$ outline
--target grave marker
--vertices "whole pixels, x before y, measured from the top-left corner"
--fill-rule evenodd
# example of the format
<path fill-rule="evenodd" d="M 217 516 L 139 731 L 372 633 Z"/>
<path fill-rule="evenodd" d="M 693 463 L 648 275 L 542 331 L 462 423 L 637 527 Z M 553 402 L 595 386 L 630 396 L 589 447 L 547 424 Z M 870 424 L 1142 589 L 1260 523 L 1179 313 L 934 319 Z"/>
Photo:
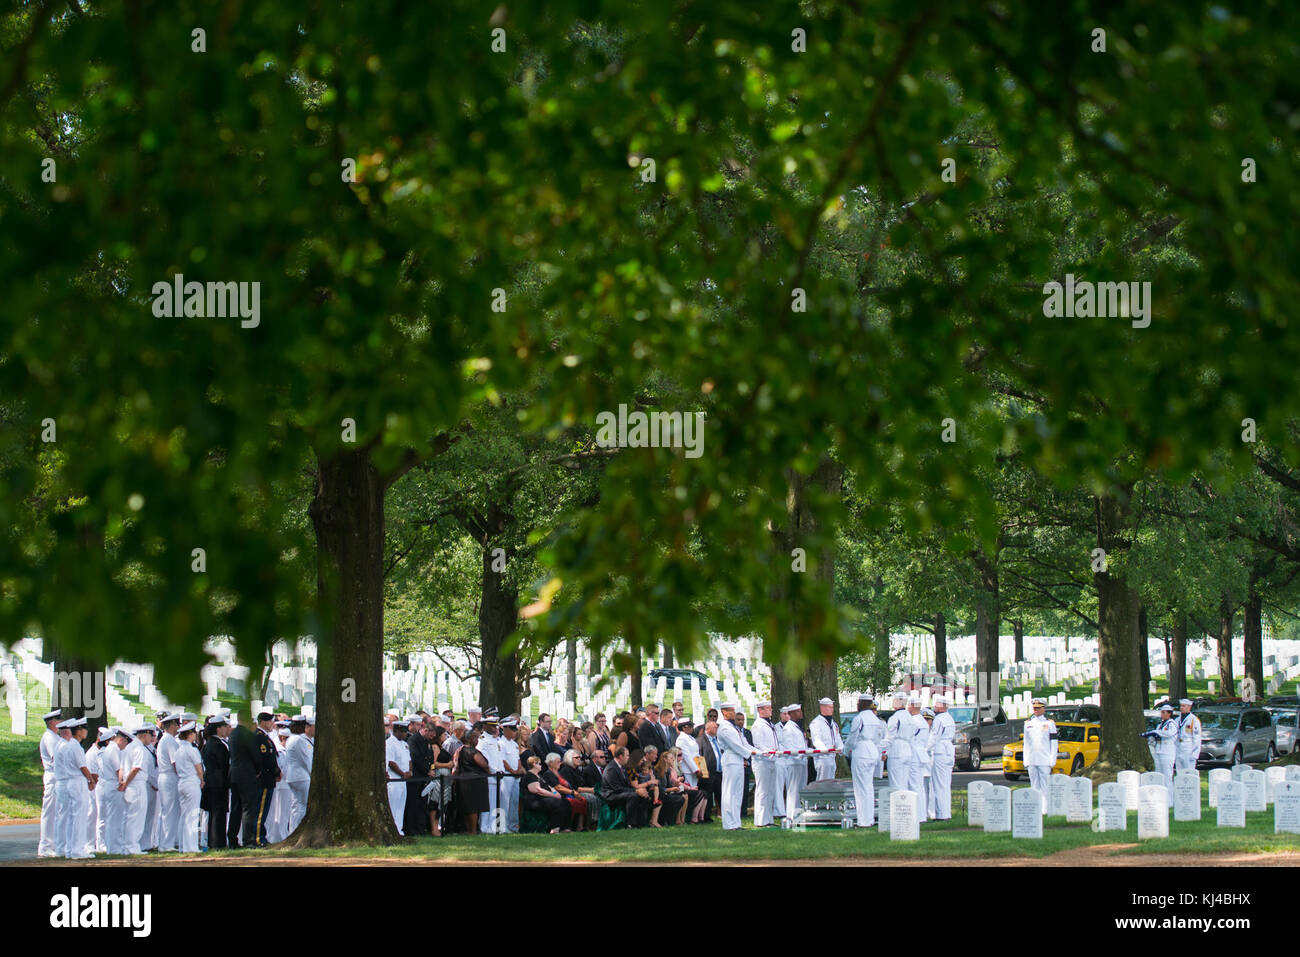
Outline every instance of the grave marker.
<path fill-rule="evenodd" d="M 1169 836 L 1168 794 L 1164 785 L 1146 785 L 1141 788 L 1139 797 L 1138 820 L 1138 840 L 1165 838 Z"/>
<path fill-rule="evenodd" d="M 1012 793 L 1012 805 L 1013 813 L 1012 836 L 1017 839 L 1041 839 L 1043 835 L 1043 797 L 1035 788 L 1019 788 Z"/>
<path fill-rule="evenodd" d="M 993 786 L 987 793 L 985 802 L 984 829 L 986 833 L 1002 833 L 1011 831 L 1012 827 L 1011 790 L 1003 786 Z"/>
<path fill-rule="evenodd" d="M 1126 770 L 1118 773 L 1117 782 L 1124 790 L 1126 810 L 1137 810 L 1139 801 L 1140 774 L 1132 770 Z"/>
<path fill-rule="evenodd" d="M 919 824 L 917 808 L 918 796 L 915 792 L 896 790 L 890 797 L 890 841 L 898 840 L 915 841 L 919 840 Z"/>
<path fill-rule="evenodd" d="M 971 783 L 967 789 L 967 817 L 968 825 L 972 827 L 983 827 L 985 819 L 985 809 L 988 790 L 993 786 L 990 782 L 983 780 L 978 780 Z"/>
<path fill-rule="evenodd" d="M 1125 831 L 1127 827 L 1127 800 L 1126 789 L 1118 782 L 1105 782 L 1098 787 L 1099 805 L 1099 831 Z"/>
<path fill-rule="evenodd" d="M 1092 780 L 1085 777 L 1069 778 L 1069 788 L 1066 806 L 1066 815 L 1068 823 L 1090 823 L 1092 816 Z"/>
<path fill-rule="evenodd" d="M 1300 833 L 1300 782 L 1284 781 L 1276 784 L 1274 797 L 1275 833 Z"/>
<path fill-rule="evenodd" d="M 1199 775 L 1194 772 L 1183 771 L 1176 774 L 1174 785 L 1174 815 L 1176 821 L 1199 821 L 1201 817 L 1200 786 Z"/>
<path fill-rule="evenodd" d="M 1242 775 L 1245 797 L 1245 810 L 1252 812 L 1267 811 L 1266 791 L 1266 777 L 1265 772 L 1251 769 Z"/>
<path fill-rule="evenodd" d="M 1245 786 L 1238 782 L 1228 781 L 1220 784 L 1218 795 L 1216 826 L 1245 828 Z"/>
<path fill-rule="evenodd" d="M 1053 774 L 1049 777 L 1048 786 L 1048 792 L 1046 796 L 1046 811 L 1048 816 L 1064 816 L 1066 812 L 1066 805 L 1070 779 L 1066 775 Z"/>

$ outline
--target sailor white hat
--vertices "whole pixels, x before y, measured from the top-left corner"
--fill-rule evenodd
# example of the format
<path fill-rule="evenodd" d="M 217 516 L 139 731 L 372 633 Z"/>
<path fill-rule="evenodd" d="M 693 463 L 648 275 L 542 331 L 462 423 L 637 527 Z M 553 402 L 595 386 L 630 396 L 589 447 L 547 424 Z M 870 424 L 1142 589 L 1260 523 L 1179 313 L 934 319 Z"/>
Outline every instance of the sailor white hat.
<path fill-rule="evenodd" d="M 518 726 L 519 722 L 518 718 L 512 716 L 504 719 L 500 722 L 500 728 L 513 728 Z"/>
<path fill-rule="evenodd" d="M 188 721 L 179 727 L 177 733 L 181 734 L 195 729 L 196 726 L 194 721 Z"/>
<path fill-rule="evenodd" d="M 779 709 L 781 714 L 788 714 L 791 709 L 789 706 L 784 706 Z"/>
<path fill-rule="evenodd" d="M 1174 709 L 1173 705 L 1170 702 L 1166 701 L 1160 704 L 1158 710 L 1164 711 L 1165 710 L 1172 712 Z"/>
<path fill-rule="evenodd" d="M 1036 697 L 1031 700 L 1031 705 L 1046 705 L 1046 699 L 1040 697 Z"/>
<path fill-rule="evenodd" d="M 100 743 L 114 736 L 114 729 L 111 727 L 102 727 L 98 730 L 97 739 Z"/>
<path fill-rule="evenodd" d="M 858 696 L 858 701 L 875 701 L 874 697 L 868 692 L 861 692 Z"/>
<path fill-rule="evenodd" d="M 931 698 L 934 705 L 948 705 L 950 702 L 946 696 L 942 695 L 938 695 Z"/>
<path fill-rule="evenodd" d="M 921 704 L 921 700 L 920 695 L 912 694 L 907 697 L 907 702 L 909 706 L 913 705 L 920 706 Z"/>
<path fill-rule="evenodd" d="M 762 700 L 757 702 L 755 706 L 756 708 L 771 707 L 771 702 L 768 700 Z"/>
<path fill-rule="evenodd" d="M 1193 702 L 1189 699 L 1183 698 L 1179 700 L 1179 705 L 1186 705 L 1191 706 Z"/>
<path fill-rule="evenodd" d="M 409 722 L 405 720 L 397 720 L 392 722 L 392 727 L 401 727 L 405 728 L 409 726 Z"/>
<path fill-rule="evenodd" d="M 61 709 L 55 709 L 43 715 L 42 721 L 48 721 L 61 716 Z"/>
<path fill-rule="evenodd" d="M 76 718 L 70 718 L 60 722 L 55 726 L 60 729 L 72 729 L 78 727 L 83 726 L 87 723 L 85 717 L 80 717 Z"/>
<path fill-rule="evenodd" d="M 832 705 L 835 703 L 828 697 L 823 697 L 818 700 L 819 705 Z"/>
<path fill-rule="evenodd" d="M 207 719 L 206 724 L 209 727 L 217 727 L 230 724 L 228 720 L 225 716 L 214 715 Z"/>
<path fill-rule="evenodd" d="M 788 709 L 791 711 L 798 711 L 802 710 L 802 705 L 797 703 L 788 705 Z"/>
<path fill-rule="evenodd" d="M 136 736 L 143 733 L 153 733 L 158 730 L 155 725 L 145 723 L 136 727 L 133 732 Z"/>
<path fill-rule="evenodd" d="M 730 710 L 735 711 L 736 707 L 735 703 L 729 701 L 725 701 L 716 705 L 717 710 L 722 711 Z"/>

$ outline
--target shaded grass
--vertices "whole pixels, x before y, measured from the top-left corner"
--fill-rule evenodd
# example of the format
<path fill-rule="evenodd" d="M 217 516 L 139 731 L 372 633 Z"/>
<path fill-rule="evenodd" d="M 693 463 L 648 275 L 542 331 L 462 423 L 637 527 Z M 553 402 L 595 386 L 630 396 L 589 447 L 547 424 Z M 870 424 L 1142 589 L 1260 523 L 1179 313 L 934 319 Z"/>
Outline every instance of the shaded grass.
<path fill-rule="evenodd" d="M 0 697 L 0 821 L 39 818 L 42 793 L 42 770 L 39 758 L 39 740 L 44 728 L 40 717 L 49 711 L 49 691 L 23 673 L 24 688 L 27 704 L 27 735 L 21 736 L 10 733 L 11 714 Z"/>

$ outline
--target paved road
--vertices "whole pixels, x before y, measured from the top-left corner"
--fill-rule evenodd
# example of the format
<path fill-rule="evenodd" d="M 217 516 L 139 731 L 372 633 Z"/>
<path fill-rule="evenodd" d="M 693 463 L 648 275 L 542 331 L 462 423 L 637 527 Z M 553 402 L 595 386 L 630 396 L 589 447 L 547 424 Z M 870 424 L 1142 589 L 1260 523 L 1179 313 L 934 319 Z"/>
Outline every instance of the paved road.
<path fill-rule="evenodd" d="M 31 824 L 0 825 L 0 861 L 34 858 L 39 837 L 39 824 Z"/>

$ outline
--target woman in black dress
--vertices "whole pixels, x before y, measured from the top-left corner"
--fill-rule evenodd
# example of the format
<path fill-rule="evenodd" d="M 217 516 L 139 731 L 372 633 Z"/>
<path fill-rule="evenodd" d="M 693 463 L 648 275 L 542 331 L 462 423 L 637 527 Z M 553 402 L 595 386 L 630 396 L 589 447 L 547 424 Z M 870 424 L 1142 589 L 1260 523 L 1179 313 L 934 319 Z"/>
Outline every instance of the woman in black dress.
<path fill-rule="evenodd" d="M 551 833 L 555 834 L 567 825 L 570 815 L 569 805 L 557 792 L 543 783 L 540 773 L 541 763 L 536 755 L 528 755 L 526 762 L 526 771 L 522 780 L 524 809 L 545 813 Z"/>
<path fill-rule="evenodd" d="M 639 716 L 630 712 L 624 712 L 621 716 L 621 730 L 616 738 L 615 750 L 619 747 L 627 747 L 629 754 L 629 767 L 635 768 L 639 766 L 643 753 L 641 742 L 635 732 L 640 720 Z"/>
<path fill-rule="evenodd" d="M 570 809 L 571 817 L 577 831 L 584 831 L 588 806 L 585 798 L 561 776 L 560 771 L 562 764 L 561 756 L 552 752 L 546 758 L 546 768 L 541 774 L 541 779 L 544 784 L 562 797 Z M 566 753 L 573 754 L 570 748 Z"/>
<path fill-rule="evenodd" d="M 671 777 L 676 768 L 671 759 L 671 748 L 660 757 L 654 771 L 659 782 L 659 791 L 664 806 L 659 820 L 666 825 L 682 824 L 687 808 L 687 799 L 683 792 L 680 780 L 674 782 Z"/>
<path fill-rule="evenodd" d="M 454 777 L 456 785 L 456 801 L 465 822 L 466 834 L 479 834 L 479 815 L 490 810 L 488 787 L 488 774 L 490 767 L 486 759 L 476 748 L 480 733 L 471 730 L 465 733 L 462 747 L 456 751 Z"/>
<path fill-rule="evenodd" d="M 431 788 L 426 798 L 432 836 L 442 837 L 441 825 L 451 801 L 452 789 L 450 774 L 454 761 L 454 755 L 443 748 L 447 730 L 439 726 L 434 727 L 435 738 L 431 745 Z"/>

